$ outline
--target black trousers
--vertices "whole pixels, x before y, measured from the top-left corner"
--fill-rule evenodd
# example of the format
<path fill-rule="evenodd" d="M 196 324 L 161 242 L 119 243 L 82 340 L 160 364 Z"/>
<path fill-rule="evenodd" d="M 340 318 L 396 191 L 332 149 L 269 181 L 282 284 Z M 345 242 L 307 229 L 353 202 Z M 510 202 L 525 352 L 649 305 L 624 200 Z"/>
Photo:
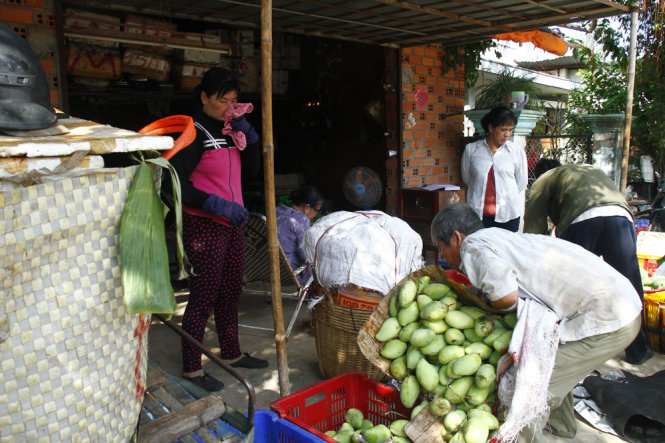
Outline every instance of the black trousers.
<path fill-rule="evenodd" d="M 517 232 L 519 229 L 520 221 L 520 217 L 510 220 L 506 222 L 496 222 L 494 216 L 483 216 L 482 221 L 484 227 L 487 228 L 493 227 L 497 227 L 508 230 L 512 232 Z"/>
<path fill-rule="evenodd" d="M 596 217 L 570 225 L 559 237 L 577 244 L 602 257 L 606 262 L 623 275 L 631 282 L 643 302 L 643 290 L 636 250 L 636 234 L 634 225 L 627 217 L 617 216 Z M 642 326 L 636 338 L 626 349 L 626 361 L 633 362 L 641 360 L 647 353 L 647 348 L 644 320 Z"/>

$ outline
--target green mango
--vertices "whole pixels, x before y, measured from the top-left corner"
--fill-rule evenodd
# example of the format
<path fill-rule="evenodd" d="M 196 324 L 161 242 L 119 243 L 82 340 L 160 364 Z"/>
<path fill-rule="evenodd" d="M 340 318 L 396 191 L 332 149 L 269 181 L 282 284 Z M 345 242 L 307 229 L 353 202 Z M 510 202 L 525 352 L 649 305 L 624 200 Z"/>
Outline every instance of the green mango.
<path fill-rule="evenodd" d="M 421 353 L 426 356 L 433 356 L 437 355 L 440 351 L 446 344 L 443 335 L 437 334 L 434 338 L 429 344 L 420 348 Z"/>
<path fill-rule="evenodd" d="M 428 296 L 434 300 L 439 300 L 445 296 L 451 294 L 452 292 L 448 286 L 442 283 L 431 283 L 423 288 L 422 287 L 420 292 Z"/>
<path fill-rule="evenodd" d="M 482 405 L 470 410 L 468 414 L 469 419 L 473 418 L 477 418 L 483 420 L 487 425 L 489 430 L 497 430 L 500 424 L 498 420 L 491 412 L 484 409 L 478 409 L 482 406 L 486 406 L 488 410 L 490 408 L 485 405 Z"/>
<path fill-rule="evenodd" d="M 511 341 L 512 337 L 512 330 L 508 330 L 503 333 L 495 340 L 493 344 L 493 348 L 503 354 L 507 351 Z"/>
<path fill-rule="evenodd" d="M 416 301 L 420 310 L 422 310 L 424 306 L 433 301 L 430 297 L 424 294 L 419 294 L 416 299 Z"/>
<path fill-rule="evenodd" d="M 481 342 L 475 342 L 477 343 L 472 343 L 464 348 L 466 354 L 478 354 L 483 361 L 488 359 L 493 351 L 493 349 Z"/>
<path fill-rule="evenodd" d="M 445 342 L 450 345 L 461 345 L 465 341 L 465 337 L 462 331 L 458 329 L 451 327 L 444 332 Z"/>
<path fill-rule="evenodd" d="M 494 328 L 494 319 L 489 315 L 485 315 L 475 319 L 473 328 L 476 333 L 479 337 L 487 337 L 491 333 Z"/>
<path fill-rule="evenodd" d="M 405 353 L 408 345 L 400 340 L 398 339 L 392 339 L 383 345 L 380 354 L 384 357 L 388 359 L 395 359 L 399 357 Z"/>
<path fill-rule="evenodd" d="M 393 436 L 406 437 L 407 437 L 406 433 L 404 431 L 404 426 L 410 421 L 408 420 L 403 419 L 399 419 L 390 423 L 389 429 Z"/>
<path fill-rule="evenodd" d="M 418 291 L 421 292 L 422 292 L 422 290 L 430 284 L 431 280 L 430 276 L 425 275 L 425 276 L 420 277 L 418 284 Z"/>
<path fill-rule="evenodd" d="M 398 380 L 402 380 L 407 374 L 406 360 L 406 356 L 403 355 L 391 361 L 390 368 L 390 372 L 393 377 Z"/>
<path fill-rule="evenodd" d="M 364 417 L 362 411 L 356 408 L 349 408 L 345 414 L 345 418 L 346 422 L 350 424 L 354 429 L 354 430 L 361 429 Z"/>
<path fill-rule="evenodd" d="M 410 339 L 410 343 L 417 347 L 421 348 L 429 344 L 435 338 L 437 334 L 432 330 L 428 328 L 419 328 L 412 333 Z"/>
<path fill-rule="evenodd" d="M 416 400 L 420 394 L 420 385 L 416 376 L 412 374 L 405 377 L 400 387 L 400 399 L 404 407 L 408 408 L 412 408 Z"/>
<path fill-rule="evenodd" d="M 487 315 L 487 312 L 483 310 L 483 309 L 476 306 L 472 306 L 466 305 L 468 306 L 462 306 L 459 310 L 471 316 L 474 320 L 482 316 Z"/>
<path fill-rule="evenodd" d="M 426 407 L 427 407 L 429 402 L 427 400 L 423 400 L 420 404 L 413 408 L 412 412 L 411 413 L 411 417 L 409 418 L 414 419 L 419 412 Z"/>
<path fill-rule="evenodd" d="M 476 406 L 483 404 L 489 394 L 489 388 L 480 388 L 474 383 L 469 389 L 467 393 L 467 397 L 468 397 L 466 401 L 471 405 Z"/>
<path fill-rule="evenodd" d="M 412 345 L 408 347 L 406 354 L 406 365 L 407 369 L 411 370 L 415 369 L 418 362 L 423 356 L 419 348 Z"/>
<path fill-rule="evenodd" d="M 401 327 L 397 319 L 393 317 L 388 317 L 383 323 L 379 330 L 375 336 L 376 340 L 382 342 L 386 342 L 397 337 L 401 329 Z"/>
<path fill-rule="evenodd" d="M 419 310 L 416 302 L 412 301 L 411 303 L 400 309 L 397 315 L 398 322 L 401 326 L 405 326 L 419 319 Z"/>
<path fill-rule="evenodd" d="M 391 437 L 391 433 L 389 428 L 386 425 L 380 424 L 365 430 L 362 433 L 363 438 L 369 443 L 384 443 L 388 441 Z"/>
<path fill-rule="evenodd" d="M 454 361 L 453 366 L 453 371 L 456 375 L 461 376 L 467 376 L 474 375 L 481 365 L 482 364 L 482 360 L 478 354 L 468 354 L 461 357 Z"/>
<path fill-rule="evenodd" d="M 428 406 L 430 411 L 434 416 L 439 417 L 443 417 L 451 411 L 451 406 L 450 402 L 446 399 L 437 395 L 436 397 L 431 400 Z"/>
<path fill-rule="evenodd" d="M 421 325 L 419 322 L 415 321 L 415 322 L 410 323 L 405 326 L 402 327 L 398 335 L 398 338 L 402 341 L 406 342 L 410 342 L 410 339 L 413 332 L 421 327 Z"/>
<path fill-rule="evenodd" d="M 396 318 L 399 310 L 398 301 L 398 294 L 394 290 L 389 301 L 389 315 L 392 317 Z"/>
<path fill-rule="evenodd" d="M 483 338 L 478 335 L 473 328 L 468 328 L 463 330 L 464 335 L 469 342 L 474 343 L 478 342 L 482 342 Z"/>
<path fill-rule="evenodd" d="M 486 443 L 489 435 L 489 428 L 486 422 L 479 418 L 470 418 L 463 424 L 463 431 L 464 439 L 465 443 Z"/>
<path fill-rule="evenodd" d="M 420 314 L 420 318 L 424 320 L 435 321 L 443 319 L 446 315 L 448 311 L 448 306 L 444 304 L 439 301 L 432 301 L 421 308 Z"/>
<path fill-rule="evenodd" d="M 517 319 L 517 314 L 515 311 L 507 314 L 502 318 L 504 322 L 509 328 L 514 329 L 516 325 L 518 318 Z"/>
<path fill-rule="evenodd" d="M 415 300 L 417 293 L 418 288 L 416 283 L 412 280 L 407 280 L 402 286 L 398 295 L 399 307 L 403 309 L 404 308 Z"/>
<path fill-rule="evenodd" d="M 483 388 L 489 388 L 492 383 L 495 383 L 496 377 L 496 371 L 494 366 L 490 364 L 483 364 L 478 369 L 475 374 L 475 383 L 478 387 Z"/>
<path fill-rule="evenodd" d="M 461 330 L 474 327 L 474 319 L 469 315 L 461 311 L 455 310 L 450 310 L 445 316 L 445 320 L 447 324 L 453 328 Z"/>
<path fill-rule="evenodd" d="M 423 358 L 418 363 L 416 367 L 416 376 L 420 385 L 428 392 L 431 392 L 439 383 L 438 368 L 430 364 L 427 360 Z"/>
<path fill-rule="evenodd" d="M 449 386 L 444 396 L 447 400 L 453 404 L 458 404 L 462 403 L 474 381 L 474 377 L 469 376 L 465 376 L 453 381 Z M 447 426 L 445 427 L 452 431 L 454 431 Z"/>
<path fill-rule="evenodd" d="M 467 416 L 465 412 L 459 409 L 456 409 L 446 414 L 444 418 L 444 425 L 448 432 L 455 432 L 460 429 L 467 418 Z"/>
<path fill-rule="evenodd" d="M 465 351 L 462 346 L 454 345 L 447 345 L 442 348 L 438 354 L 438 362 L 444 365 L 449 363 L 452 361 L 465 355 Z"/>
<path fill-rule="evenodd" d="M 423 326 L 433 330 L 435 333 L 440 334 L 444 333 L 449 327 L 445 322 L 443 319 L 435 321 L 423 320 L 422 323 Z"/>

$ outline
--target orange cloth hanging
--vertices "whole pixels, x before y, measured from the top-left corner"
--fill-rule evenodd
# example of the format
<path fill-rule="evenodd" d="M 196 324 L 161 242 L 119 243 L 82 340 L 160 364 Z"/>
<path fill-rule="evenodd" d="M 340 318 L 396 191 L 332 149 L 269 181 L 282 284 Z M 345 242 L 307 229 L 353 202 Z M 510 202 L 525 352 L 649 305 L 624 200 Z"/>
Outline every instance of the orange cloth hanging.
<path fill-rule="evenodd" d="M 567 52 L 568 46 L 565 40 L 548 30 L 542 29 L 526 31 L 519 31 L 493 35 L 490 37 L 501 40 L 507 40 L 517 42 L 529 42 L 542 49 L 555 55 L 562 56 Z"/>

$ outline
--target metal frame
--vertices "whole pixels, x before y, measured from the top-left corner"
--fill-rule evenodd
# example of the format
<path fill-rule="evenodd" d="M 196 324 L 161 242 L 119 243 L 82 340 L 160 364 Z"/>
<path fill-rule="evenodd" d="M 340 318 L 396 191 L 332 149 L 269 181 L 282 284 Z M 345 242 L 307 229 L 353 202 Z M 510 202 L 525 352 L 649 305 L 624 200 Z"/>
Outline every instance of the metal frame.
<path fill-rule="evenodd" d="M 177 324 L 167 319 L 166 315 L 160 314 L 152 314 L 157 318 L 183 338 L 208 357 L 212 361 L 239 381 L 246 388 L 248 395 L 247 429 L 239 429 L 247 434 L 254 425 L 254 418 L 256 398 L 255 390 L 252 384 L 248 382 L 246 378 L 216 355 L 209 349 L 195 339 Z"/>

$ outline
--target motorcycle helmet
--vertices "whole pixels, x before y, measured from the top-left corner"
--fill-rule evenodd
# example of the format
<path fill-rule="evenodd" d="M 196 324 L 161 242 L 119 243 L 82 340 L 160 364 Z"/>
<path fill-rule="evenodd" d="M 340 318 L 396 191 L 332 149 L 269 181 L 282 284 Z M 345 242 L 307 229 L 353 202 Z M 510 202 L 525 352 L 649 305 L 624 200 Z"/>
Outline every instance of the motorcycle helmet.
<path fill-rule="evenodd" d="M 0 24 L 0 129 L 17 130 L 30 130 L 47 128 L 55 124 L 58 118 L 50 105 L 49 88 L 45 73 L 38 57 L 26 41 L 7 26 Z"/>

